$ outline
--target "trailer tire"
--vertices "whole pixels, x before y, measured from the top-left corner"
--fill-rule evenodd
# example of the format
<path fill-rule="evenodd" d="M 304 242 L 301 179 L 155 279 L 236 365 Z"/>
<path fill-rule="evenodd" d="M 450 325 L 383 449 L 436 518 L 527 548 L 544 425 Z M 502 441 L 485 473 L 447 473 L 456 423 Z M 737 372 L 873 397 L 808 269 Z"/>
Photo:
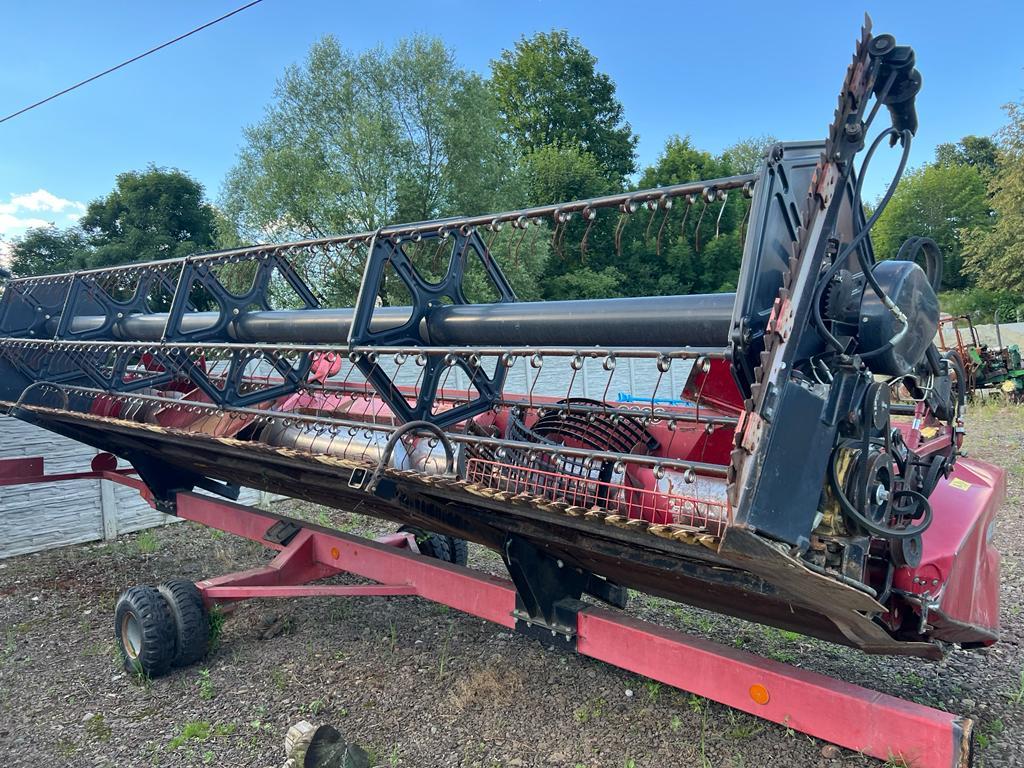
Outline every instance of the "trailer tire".
<path fill-rule="evenodd" d="M 125 670 L 131 674 L 143 674 L 150 678 L 158 677 L 169 670 L 176 654 L 175 622 L 168 604 L 157 588 L 148 586 L 134 586 L 123 592 L 118 599 L 115 610 L 114 634 Z"/>
<path fill-rule="evenodd" d="M 182 667 L 190 665 L 202 659 L 208 651 L 210 636 L 210 626 L 209 615 L 199 590 L 193 582 L 187 580 L 179 579 L 165 582 L 157 588 L 167 603 L 174 620 L 176 635 L 176 652 L 172 663 L 173 667 Z"/>
<path fill-rule="evenodd" d="M 466 565 L 468 561 L 468 543 L 463 539 L 428 531 L 414 526 L 403 526 L 399 529 L 399 533 L 408 533 L 414 535 L 421 554 L 450 563 L 462 566 Z"/>

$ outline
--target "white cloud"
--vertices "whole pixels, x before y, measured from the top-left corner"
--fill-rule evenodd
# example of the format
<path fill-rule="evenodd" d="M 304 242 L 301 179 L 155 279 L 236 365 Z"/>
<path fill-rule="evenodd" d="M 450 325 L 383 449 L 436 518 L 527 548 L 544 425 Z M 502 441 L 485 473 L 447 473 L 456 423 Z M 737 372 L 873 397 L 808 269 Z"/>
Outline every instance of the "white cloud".
<path fill-rule="evenodd" d="M 55 225 L 59 219 L 63 225 L 72 225 L 84 212 L 87 206 L 81 202 L 62 198 L 42 188 L 33 192 L 20 194 L 10 193 L 7 202 L 0 202 L 0 255 L 8 250 L 3 243 L 24 234 L 30 228 Z"/>
<path fill-rule="evenodd" d="M 31 193 L 19 194 L 11 193 L 9 201 L 5 203 L 0 203 L 0 213 L 12 214 L 21 211 L 42 212 L 46 211 L 59 213 L 68 210 L 84 212 L 86 207 L 83 203 L 59 197 L 44 189 L 39 189 Z"/>

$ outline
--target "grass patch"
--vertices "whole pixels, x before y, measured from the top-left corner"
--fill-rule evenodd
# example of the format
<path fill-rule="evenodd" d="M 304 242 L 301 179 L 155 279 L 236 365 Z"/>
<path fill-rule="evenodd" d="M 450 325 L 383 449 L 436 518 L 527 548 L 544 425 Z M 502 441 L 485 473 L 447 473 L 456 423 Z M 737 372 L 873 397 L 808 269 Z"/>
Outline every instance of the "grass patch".
<path fill-rule="evenodd" d="M 213 683 L 210 677 L 210 673 L 209 669 L 204 669 L 199 671 L 199 678 L 197 682 L 200 698 L 207 701 L 213 699 L 215 695 L 215 691 Z"/>
<path fill-rule="evenodd" d="M 211 653 L 219 647 L 222 638 L 224 625 L 226 620 L 226 616 L 220 606 L 215 604 L 210 609 L 208 614 L 210 631 L 209 636 L 209 652 Z"/>
<path fill-rule="evenodd" d="M 180 733 L 168 742 L 167 749 L 173 751 L 190 742 L 207 742 L 211 737 L 228 736 L 234 733 L 236 729 L 235 724 L 230 723 L 213 726 L 207 721 L 190 721 L 184 725 Z"/>
<path fill-rule="evenodd" d="M 98 713 L 91 716 L 85 723 L 85 730 L 87 735 L 91 740 L 101 742 L 106 742 L 110 740 L 112 733 L 110 726 L 106 722 L 103 714 Z"/>
<path fill-rule="evenodd" d="M 148 529 L 139 533 L 135 541 L 135 546 L 140 553 L 145 555 L 152 554 L 158 551 L 160 547 L 160 542 L 154 533 Z"/>

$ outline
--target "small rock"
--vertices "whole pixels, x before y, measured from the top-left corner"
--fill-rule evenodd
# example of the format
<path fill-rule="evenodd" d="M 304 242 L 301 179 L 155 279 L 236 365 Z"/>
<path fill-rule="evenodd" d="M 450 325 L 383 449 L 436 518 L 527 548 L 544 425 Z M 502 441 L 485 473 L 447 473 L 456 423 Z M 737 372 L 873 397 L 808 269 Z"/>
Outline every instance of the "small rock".
<path fill-rule="evenodd" d="M 966 698 L 961 701 L 961 707 L 966 710 L 972 710 L 976 706 L 976 702 L 972 699 Z"/>
<path fill-rule="evenodd" d="M 554 765 L 562 765 L 567 762 L 566 758 L 564 754 L 559 752 L 552 752 L 547 758 L 547 763 Z"/>
<path fill-rule="evenodd" d="M 631 689 L 626 689 L 625 692 L 626 697 L 629 698 L 633 697 L 634 693 Z"/>
<path fill-rule="evenodd" d="M 511 768 L 518 768 L 525 765 L 524 761 L 518 757 L 510 759 L 507 764 Z"/>
<path fill-rule="evenodd" d="M 83 716 L 81 720 L 83 723 L 87 722 L 93 718 L 94 714 L 90 712 L 86 712 Z"/>
<path fill-rule="evenodd" d="M 826 744 L 821 750 L 822 757 L 832 760 L 833 759 L 841 759 L 842 755 L 842 751 L 837 746 L 830 744 Z"/>

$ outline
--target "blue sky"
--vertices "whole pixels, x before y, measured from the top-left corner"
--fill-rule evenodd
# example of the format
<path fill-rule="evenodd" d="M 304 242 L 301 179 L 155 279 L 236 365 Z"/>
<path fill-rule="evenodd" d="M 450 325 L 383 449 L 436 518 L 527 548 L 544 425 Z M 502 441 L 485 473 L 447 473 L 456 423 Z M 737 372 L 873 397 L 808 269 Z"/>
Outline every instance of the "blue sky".
<path fill-rule="evenodd" d="M 490 60 L 524 34 L 563 27 L 583 40 L 615 82 L 628 119 L 640 137 L 640 164 L 652 164 L 670 134 L 690 135 L 698 147 L 717 152 L 739 138 L 767 133 L 792 140 L 823 137 L 863 14 L 856 4 L 817 2 L 607 2 L 603 0 L 508 2 L 408 2 L 345 3 L 322 0 L 268 0 L 196 36 L 0 126 L 0 239 L 13 237 L 30 225 L 50 220 L 64 226 L 80 214 L 85 203 L 110 191 L 117 173 L 154 164 L 181 168 L 200 180 L 214 201 L 241 142 L 243 127 L 259 119 L 285 66 L 301 60 L 314 40 L 330 32 L 355 51 L 421 31 L 444 38 L 464 67 L 486 74 Z M 1003 123 L 1001 104 L 1024 97 L 1024 3 L 866 2 L 877 32 L 890 32 L 916 48 L 925 86 L 918 101 L 921 129 L 912 154 L 912 166 L 930 160 L 936 144 L 970 134 L 990 134 Z M 75 2 L 0 0 L 4 32 L 0 49 L 0 112 L 4 115 L 236 7 L 242 0 L 212 0 Z M 866 186 L 873 197 L 883 189 L 895 162 L 880 157 Z"/>

